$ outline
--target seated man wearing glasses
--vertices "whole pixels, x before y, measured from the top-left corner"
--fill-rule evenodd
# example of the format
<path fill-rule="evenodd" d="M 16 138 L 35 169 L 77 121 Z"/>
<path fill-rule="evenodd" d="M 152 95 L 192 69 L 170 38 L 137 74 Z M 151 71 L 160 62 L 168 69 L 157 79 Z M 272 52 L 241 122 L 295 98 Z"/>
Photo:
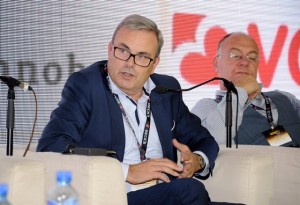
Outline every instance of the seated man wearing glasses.
<path fill-rule="evenodd" d="M 236 104 L 237 100 L 236 95 L 232 94 L 232 138 L 240 144 L 283 146 L 299 147 L 300 141 L 300 101 L 289 93 L 281 91 L 261 92 L 262 85 L 256 81 L 259 61 L 259 51 L 256 42 L 247 34 L 239 32 L 235 32 L 227 35 L 221 39 L 218 45 L 216 57 L 214 59 L 214 67 L 219 77 L 225 78 L 230 81 L 236 86 L 238 93 L 238 134 L 236 139 L 235 127 L 236 123 Z M 203 126 L 207 128 L 219 144 L 226 144 L 225 110 L 226 106 L 226 88 L 220 82 L 220 90 L 216 91 L 216 99 L 202 99 L 192 108 L 192 112 L 201 118 Z"/>
<path fill-rule="evenodd" d="M 129 15 L 116 28 L 111 40 L 108 44 L 108 60 L 100 61 L 78 72 L 73 73 L 68 79 L 62 92 L 62 97 L 58 107 L 52 112 L 50 121 L 46 126 L 39 141 L 37 151 L 48 151 L 63 152 L 67 147 L 102 148 L 116 152 L 116 158 L 120 161 L 127 187 L 128 205 L 138 205 L 142 204 L 161 205 L 187 204 L 191 205 L 210 204 L 210 198 L 203 184 L 192 176 L 208 177 L 213 169 L 219 148 L 215 140 L 205 128 L 201 126 L 201 120 L 189 111 L 183 101 L 181 93 L 169 93 L 161 95 L 152 91 L 157 86 L 180 88 L 178 81 L 172 77 L 153 73 L 160 60 L 160 52 L 163 45 L 163 38 L 161 32 L 153 21 L 140 15 Z M 177 166 L 177 151 L 180 151 L 180 160 L 183 166 Z"/>

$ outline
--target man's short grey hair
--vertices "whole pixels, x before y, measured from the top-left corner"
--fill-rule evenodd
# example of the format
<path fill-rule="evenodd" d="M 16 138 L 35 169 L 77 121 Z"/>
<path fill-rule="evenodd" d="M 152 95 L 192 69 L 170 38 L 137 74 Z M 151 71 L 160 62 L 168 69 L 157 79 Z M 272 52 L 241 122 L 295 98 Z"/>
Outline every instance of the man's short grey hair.
<path fill-rule="evenodd" d="M 156 34 L 158 42 L 158 49 L 156 55 L 157 58 L 160 54 L 164 41 L 162 33 L 158 28 L 157 24 L 153 21 L 152 20 L 140 15 L 136 14 L 132 14 L 124 18 L 117 26 L 113 34 L 112 38 L 112 42 L 114 43 L 116 35 L 120 28 L 125 27 L 135 30 L 145 30 L 154 32 Z"/>

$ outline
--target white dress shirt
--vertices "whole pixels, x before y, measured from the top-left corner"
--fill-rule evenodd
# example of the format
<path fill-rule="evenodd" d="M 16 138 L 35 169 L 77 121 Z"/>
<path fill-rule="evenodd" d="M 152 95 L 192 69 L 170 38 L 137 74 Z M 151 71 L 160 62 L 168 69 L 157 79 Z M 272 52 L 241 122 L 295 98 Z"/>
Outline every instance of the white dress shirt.
<path fill-rule="evenodd" d="M 141 97 L 136 103 L 136 105 L 129 99 L 128 95 L 121 91 L 114 83 L 110 78 L 110 82 L 111 88 L 113 93 L 117 94 L 128 118 L 131 125 L 135 132 L 135 136 L 130 128 L 126 120 L 123 115 L 123 120 L 125 132 L 125 145 L 124 158 L 121 164 L 123 169 L 124 179 L 126 179 L 128 173 L 129 165 L 133 164 L 137 164 L 141 162 L 140 157 L 140 153 L 136 141 L 137 139 L 141 145 L 142 138 L 146 121 L 146 107 L 149 96 L 144 93 Z M 151 115 L 151 120 L 146 153 L 146 158 L 162 158 L 163 154 L 161 145 L 152 114 Z M 147 93 L 151 93 L 151 90 L 155 88 L 155 85 L 150 78 L 146 83 L 144 87 Z M 128 183 L 126 183 L 127 192 L 131 191 L 131 185 Z M 137 109 L 137 116 L 138 114 L 139 124 L 138 124 L 135 113 Z"/>
<path fill-rule="evenodd" d="M 128 173 L 129 165 L 133 164 L 137 164 L 141 162 L 140 157 L 140 153 L 137 144 L 136 139 L 141 144 L 142 139 L 146 120 L 146 110 L 147 102 L 149 97 L 148 94 L 156 87 L 150 77 L 144 86 L 145 91 L 138 101 L 134 103 L 132 99 L 129 99 L 128 95 L 119 89 L 109 77 L 109 82 L 112 92 L 117 95 L 121 103 L 124 108 L 126 114 L 132 127 L 135 132 L 135 136 L 124 116 L 123 117 L 123 121 L 125 132 L 125 145 L 124 158 L 121 164 L 123 170 L 124 178 L 126 180 Z M 148 137 L 148 141 L 146 153 L 146 158 L 162 158 L 163 154 L 161 145 L 155 123 L 151 112 L 150 128 Z M 203 157 L 206 163 L 206 167 L 200 175 L 204 176 L 209 173 L 209 162 L 207 156 L 203 153 L 199 151 L 194 152 L 198 154 Z M 132 185 L 126 182 L 126 186 L 127 192 L 132 191 Z"/>
<path fill-rule="evenodd" d="M 216 90 L 216 96 L 223 96 L 222 100 L 218 103 L 213 99 L 209 98 L 205 98 L 198 101 L 192 109 L 191 112 L 197 115 L 201 119 L 203 127 L 204 125 L 214 137 L 218 144 L 226 144 L 226 132 L 225 121 L 226 99 L 226 90 Z M 264 97 L 260 94 L 254 99 L 248 101 L 248 96 L 246 91 L 242 88 L 236 86 L 238 93 L 239 100 L 238 107 L 238 117 L 237 130 L 241 124 L 243 117 L 244 112 L 246 108 L 252 104 L 262 109 L 257 110 L 260 114 L 267 118 L 266 115 L 266 108 L 265 101 Z M 232 143 L 234 143 L 235 130 L 236 120 L 236 108 L 237 98 L 235 94 L 232 94 Z M 275 90 L 287 96 L 295 108 L 295 109 L 300 115 L 300 111 L 299 107 L 300 105 L 300 101 L 291 94 L 283 91 Z M 278 118 L 278 110 L 270 98 L 272 115 L 274 124 L 277 124 Z"/>

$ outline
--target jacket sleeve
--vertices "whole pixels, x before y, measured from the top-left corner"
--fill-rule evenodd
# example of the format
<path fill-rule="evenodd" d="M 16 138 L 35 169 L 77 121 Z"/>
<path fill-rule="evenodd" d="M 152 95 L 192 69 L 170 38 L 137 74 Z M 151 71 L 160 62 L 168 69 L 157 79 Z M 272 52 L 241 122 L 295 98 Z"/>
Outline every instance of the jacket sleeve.
<path fill-rule="evenodd" d="M 90 97 L 90 93 L 88 87 L 88 80 L 84 76 L 79 73 L 73 73 L 68 79 L 63 89 L 61 99 L 57 107 L 51 114 L 49 123 L 46 126 L 38 143 L 37 151 L 46 151 L 63 152 L 69 144 L 76 145 L 81 139 L 81 133 L 87 122 L 88 117 L 90 110 L 90 105 L 89 101 Z"/>

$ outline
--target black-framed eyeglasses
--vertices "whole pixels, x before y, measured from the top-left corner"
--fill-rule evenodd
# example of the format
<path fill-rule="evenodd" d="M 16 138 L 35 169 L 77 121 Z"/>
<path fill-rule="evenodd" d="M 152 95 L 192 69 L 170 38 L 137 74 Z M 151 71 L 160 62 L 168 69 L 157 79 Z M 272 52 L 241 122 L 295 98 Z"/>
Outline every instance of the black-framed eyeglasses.
<path fill-rule="evenodd" d="M 124 61 L 126 61 L 130 59 L 130 57 L 133 57 L 134 61 L 135 64 L 142 67 L 148 67 L 150 64 L 154 59 L 153 59 L 142 54 L 133 54 L 131 53 L 127 50 L 126 49 L 114 46 L 114 56 L 118 59 Z"/>
<path fill-rule="evenodd" d="M 234 61 L 238 61 L 244 59 L 244 57 L 241 53 L 237 52 L 230 52 L 226 54 L 220 54 L 217 56 L 227 56 L 230 60 Z M 246 58 L 249 62 L 253 63 L 257 63 L 259 60 L 259 55 L 258 57 L 257 53 L 251 53 L 247 55 Z"/>

